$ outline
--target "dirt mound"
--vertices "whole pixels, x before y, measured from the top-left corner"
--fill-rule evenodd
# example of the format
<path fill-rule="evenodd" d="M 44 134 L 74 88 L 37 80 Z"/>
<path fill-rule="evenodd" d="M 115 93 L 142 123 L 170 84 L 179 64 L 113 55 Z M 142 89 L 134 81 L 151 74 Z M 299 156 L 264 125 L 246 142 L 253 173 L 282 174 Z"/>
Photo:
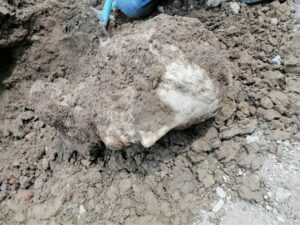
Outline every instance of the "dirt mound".
<path fill-rule="evenodd" d="M 191 125 L 205 120 L 215 115 L 231 80 L 231 74 L 226 58 L 221 52 L 220 44 L 212 32 L 207 31 L 197 19 L 160 15 L 150 20 L 132 25 L 123 25 L 104 46 L 99 48 L 97 57 L 81 67 L 82 74 L 76 73 L 77 77 L 72 74 L 65 78 L 53 83 L 38 81 L 32 86 L 31 92 L 40 116 L 49 124 L 59 130 L 65 143 L 71 150 L 91 149 L 100 144 L 100 139 L 110 149 L 118 150 L 133 144 L 141 144 L 145 147 L 150 147 L 159 139 L 173 128 L 185 128 Z"/>

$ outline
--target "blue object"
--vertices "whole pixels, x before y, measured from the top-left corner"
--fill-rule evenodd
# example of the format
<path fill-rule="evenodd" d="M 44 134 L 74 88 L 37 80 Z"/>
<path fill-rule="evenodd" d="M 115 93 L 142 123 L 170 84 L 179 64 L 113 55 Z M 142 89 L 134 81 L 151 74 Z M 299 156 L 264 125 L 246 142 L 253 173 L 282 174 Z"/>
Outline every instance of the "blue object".
<path fill-rule="evenodd" d="M 134 18 L 144 17 L 150 14 L 155 8 L 159 0 L 115 0 L 117 8 L 119 8 L 125 15 L 129 17 Z"/>
<path fill-rule="evenodd" d="M 129 17 L 133 18 L 137 18 L 146 16 L 152 12 L 155 8 L 159 0 L 105 0 L 102 12 L 94 8 L 92 8 L 93 10 L 97 15 L 100 21 L 101 26 L 105 31 L 106 29 L 110 18 L 110 14 L 112 10 L 112 9 L 119 8 L 123 13 Z"/>
<path fill-rule="evenodd" d="M 100 16 L 100 18 L 99 18 L 102 24 L 102 25 L 107 26 L 108 22 L 110 18 L 110 14 L 113 6 L 113 0 L 105 0 L 104 6 L 102 12 L 102 14 L 98 16 Z"/>
<path fill-rule="evenodd" d="M 116 9 L 117 7 L 116 1 L 113 1 L 112 5 L 112 9 Z"/>

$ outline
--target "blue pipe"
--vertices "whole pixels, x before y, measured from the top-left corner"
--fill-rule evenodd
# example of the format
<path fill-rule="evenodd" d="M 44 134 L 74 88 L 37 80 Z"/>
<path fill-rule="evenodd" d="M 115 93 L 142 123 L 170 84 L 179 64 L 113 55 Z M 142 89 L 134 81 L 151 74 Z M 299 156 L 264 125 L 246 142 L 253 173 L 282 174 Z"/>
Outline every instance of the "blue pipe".
<path fill-rule="evenodd" d="M 155 10 L 156 7 L 159 0 L 115 0 L 116 2 L 117 7 L 126 15 L 129 17 L 133 18 L 137 18 L 144 17 L 148 15 Z"/>
<path fill-rule="evenodd" d="M 112 8 L 113 4 L 113 0 L 105 0 L 104 6 L 102 12 L 100 19 L 100 20 L 102 24 L 102 25 L 107 26 L 110 16 L 110 15 Z"/>
<path fill-rule="evenodd" d="M 112 4 L 112 9 L 116 9 L 117 8 L 117 4 L 115 0 L 114 0 Z"/>
<path fill-rule="evenodd" d="M 123 13 L 129 17 L 133 18 L 137 18 L 146 16 L 152 12 L 155 8 L 159 0 L 105 0 L 104 7 L 103 5 L 103 10 L 98 15 L 100 22 L 105 28 L 108 24 L 110 18 L 110 14 L 112 10 L 112 9 L 119 8 Z"/>

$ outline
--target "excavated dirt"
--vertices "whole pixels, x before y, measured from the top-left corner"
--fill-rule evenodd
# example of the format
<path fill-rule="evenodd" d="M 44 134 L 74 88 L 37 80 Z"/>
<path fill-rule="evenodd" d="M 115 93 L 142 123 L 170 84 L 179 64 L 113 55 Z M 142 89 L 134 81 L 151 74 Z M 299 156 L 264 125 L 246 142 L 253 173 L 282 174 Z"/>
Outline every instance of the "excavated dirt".
<path fill-rule="evenodd" d="M 214 116 L 227 93 L 228 85 L 232 83 L 228 59 L 221 52 L 220 45 L 213 33 L 205 29 L 199 20 L 185 17 L 173 17 L 165 15 L 159 15 L 152 19 L 134 24 L 128 24 L 118 27 L 104 47 L 100 47 L 94 59 L 82 57 L 78 71 L 68 74 L 62 79 L 52 82 L 36 81 L 32 87 L 30 92 L 34 102 L 36 111 L 42 120 L 59 131 L 68 149 L 89 152 L 103 142 L 108 149 L 120 150 L 133 144 L 141 144 L 145 147 L 150 147 L 159 139 L 173 128 L 185 128 Z"/>
<path fill-rule="evenodd" d="M 170 132 L 149 149 L 134 145 L 123 151 L 111 151 L 99 144 L 90 149 L 91 161 L 81 157 L 81 153 L 73 150 L 62 141 L 59 132 L 47 124 L 47 118 L 40 118 L 35 104 L 30 101 L 30 90 L 33 84 L 39 80 L 53 85 L 68 79 L 72 82 L 83 81 L 94 71 L 98 64 L 92 65 L 99 53 L 99 33 L 97 20 L 90 9 L 91 1 L 28 1 L 0 2 L 0 51 L 1 55 L 0 94 L 0 224 L 77 224 L 130 225 L 139 224 L 168 225 L 183 224 L 204 225 L 221 224 L 225 225 L 246 224 L 284 224 L 295 225 L 300 224 L 299 186 L 300 174 L 300 143 L 299 128 L 300 100 L 298 62 L 288 60 L 298 51 L 299 39 L 295 38 L 299 16 L 294 18 L 293 11 L 299 12 L 299 2 L 288 1 L 283 3 L 277 1 L 249 6 L 239 3 L 239 13 L 233 12 L 230 2 L 223 2 L 219 8 L 208 9 L 197 1 L 189 1 L 189 5 L 177 3 L 165 6 L 165 13 L 189 16 L 200 20 L 205 28 L 213 32 L 221 44 L 220 48 L 228 55 L 233 76 L 232 88 L 224 98 L 223 105 L 216 117 L 184 130 Z M 121 25 L 123 21 L 118 18 L 110 27 L 113 35 L 126 28 L 143 25 L 144 21 L 131 22 Z M 281 57 L 281 64 L 271 64 L 276 55 Z"/>

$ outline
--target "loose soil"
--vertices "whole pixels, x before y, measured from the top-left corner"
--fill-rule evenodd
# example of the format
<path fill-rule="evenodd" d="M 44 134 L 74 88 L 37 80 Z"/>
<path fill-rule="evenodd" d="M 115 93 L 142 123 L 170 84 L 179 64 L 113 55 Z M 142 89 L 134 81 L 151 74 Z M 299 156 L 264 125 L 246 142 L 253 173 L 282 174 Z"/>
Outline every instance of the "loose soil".
<path fill-rule="evenodd" d="M 0 3 L 0 137 L 0 224 L 101 224 L 105 225 L 134 224 L 172 225 L 179 224 L 203 225 L 220 224 L 226 225 L 241 224 L 288 224 L 293 225 L 300 224 L 299 184 L 300 178 L 300 142 L 299 130 L 300 98 L 298 64 L 290 60 L 299 47 L 297 24 L 300 18 L 294 18 L 294 11 L 298 12 L 299 2 L 287 1 L 283 3 L 277 1 L 248 6 L 239 3 L 241 13 L 235 14 L 227 1 L 218 8 L 208 9 L 202 2 L 192 1 L 187 4 L 165 4 L 165 13 L 172 15 L 183 15 L 199 19 L 207 29 L 213 32 L 228 55 L 233 76 L 232 88 L 225 97 L 223 105 L 216 117 L 184 130 L 170 132 L 148 150 L 136 145 L 121 151 L 110 151 L 100 144 L 91 149 L 91 158 L 83 157 L 81 152 L 74 151 L 63 143 L 57 129 L 48 125 L 39 115 L 29 93 L 32 86 L 37 80 L 56 84 L 60 79 L 71 79 L 73 74 L 83 73 L 75 79 L 84 79 L 93 68 L 85 67 L 97 56 L 100 34 L 97 19 L 91 10 L 92 1 L 56 1 L 26 0 Z M 144 21 L 126 21 L 119 15 L 109 28 L 112 35 L 132 23 L 142 25 Z M 283 64 L 272 64 L 272 58 L 281 56 Z"/>

